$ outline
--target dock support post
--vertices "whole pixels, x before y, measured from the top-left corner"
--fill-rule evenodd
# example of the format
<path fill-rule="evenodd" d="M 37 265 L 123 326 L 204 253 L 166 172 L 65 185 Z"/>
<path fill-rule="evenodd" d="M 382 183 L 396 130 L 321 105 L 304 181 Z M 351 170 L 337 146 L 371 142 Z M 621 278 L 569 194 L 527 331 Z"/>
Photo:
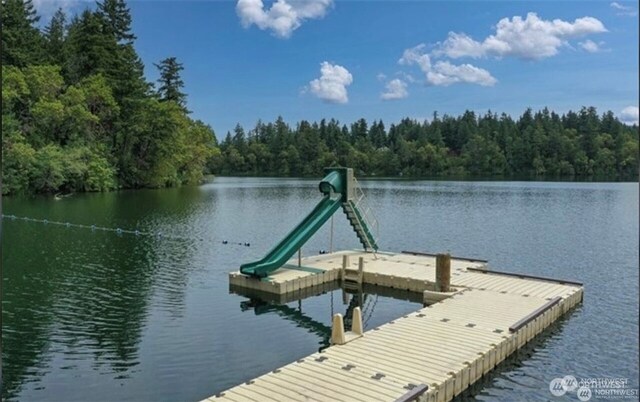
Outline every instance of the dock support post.
<path fill-rule="evenodd" d="M 359 257 L 358 270 L 358 283 L 361 284 L 363 283 L 363 279 L 364 263 L 364 259 L 363 257 Z"/>
<path fill-rule="evenodd" d="M 362 314 L 360 306 L 353 309 L 352 326 L 352 332 L 358 335 L 363 335 L 364 330 L 363 332 Z"/>
<path fill-rule="evenodd" d="M 437 254 L 436 259 L 436 292 L 450 292 L 451 263 L 451 259 L 450 254 Z"/>
<path fill-rule="evenodd" d="M 333 316 L 332 324 L 331 341 L 331 345 L 341 345 L 345 343 L 345 335 L 344 324 L 342 314 L 338 313 Z"/>
<path fill-rule="evenodd" d="M 344 281 L 345 277 L 345 272 L 349 265 L 350 264 L 349 257 L 348 255 L 343 255 L 341 273 L 341 280 Z"/>

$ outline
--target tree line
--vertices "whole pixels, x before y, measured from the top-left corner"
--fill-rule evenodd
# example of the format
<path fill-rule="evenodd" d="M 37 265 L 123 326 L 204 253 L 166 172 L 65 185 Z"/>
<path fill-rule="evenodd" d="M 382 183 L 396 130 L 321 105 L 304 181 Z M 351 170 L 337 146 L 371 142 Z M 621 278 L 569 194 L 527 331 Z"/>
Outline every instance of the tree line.
<path fill-rule="evenodd" d="M 86 10 L 69 21 L 63 10 L 58 10 L 44 29 L 37 28 L 39 18 L 31 0 L 3 0 L 1 15 L 3 27 L 2 44 L 2 194 L 54 192 L 105 191 L 120 188 L 161 187 L 200 182 L 208 160 L 219 151 L 213 130 L 202 122 L 190 118 L 180 73 L 183 67 L 175 57 L 169 57 L 155 64 L 160 74 L 158 89 L 144 78 L 144 66 L 134 47 L 136 38 L 131 29 L 131 14 L 124 0 L 101 0 L 94 11 Z"/>
<path fill-rule="evenodd" d="M 272 123 L 259 122 L 249 132 L 239 125 L 220 144 L 221 153 L 210 160 L 210 167 L 224 174 L 299 176 L 319 176 L 325 166 L 351 166 L 361 175 L 376 176 L 475 176 L 512 177 L 516 176 L 558 178 L 597 177 L 612 179 L 638 178 L 638 125 L 628 126 L 620 122 L 610 110 L 600 116 L 594 107 L 584 107 L 578 112 L 570 111 L 561 115 L 546 109 L 535 112 L 528 108 L 516 121 L 508 115 L 489 112 L 480 116 L 469 110 L 459 117 L 434 115 L 430 120 L 420 121 L 407 118 L 386 128 L 381 119 L 369 123 L 363 118 L 348 126 L 333 119 L 316 122 L 301 121 L 291 128 L 281 117 Z"/>
<path fill-rule="evenodd" d="M 434 114 L 428 121 L 405 119 L 388 127 L 380 120 L 369 123 L 363 118 L 348 126 L 333 119 L 316 122 L 300 121 L 292 127 L 281 117 L 270 123 L 259 122 L 247 131 L 239 124 L 219 145 L 211 126 L 190 117 L 181 77 L 182 65 L 175 57 L 168 57 L 156 64 L 160 77 L 156 86 L 145 79 L 143 63 L 134 47 L 136 38 L 131 29 L 131 13 L 124 0 L 99 0 L 95 11 L 87 10 L 70 18 L 59 9 L 44 28 L 38 28 L 39 18 L 31 0 L 2 0 L 2 194 L 24 194 L 87 191 L 106 191 L 122 188 L 162 187 L 201 182 L 204 174 L 300 176 L 319 176 L 326 166 L 351 166 L 359 175 L 380 176 L 514 176 L 634 178 L 638 177 L 638 126 L 625 126 L 610 111 L 600 115 L 593 106 L 560 115 L 545 108 L 536 112 L 528 109 L 516 120 L 505 114 L 466 112 L 458 117 Z"/>

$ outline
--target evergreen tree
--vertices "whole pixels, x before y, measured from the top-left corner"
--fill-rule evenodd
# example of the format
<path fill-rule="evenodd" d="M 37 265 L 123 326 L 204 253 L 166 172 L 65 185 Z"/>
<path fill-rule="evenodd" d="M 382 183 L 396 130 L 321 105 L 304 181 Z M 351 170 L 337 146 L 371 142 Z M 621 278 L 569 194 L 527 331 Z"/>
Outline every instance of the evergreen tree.
<path fill-rule="evenodd" d="M 158 93 L 162 101 L 173 101 L 186 111 L 186 94 L 182 91 L 184 84 L 179 73 L 184 69 L 182 63 L 179 63 L 175 57 L 168 57 L 160 62 L 159 64 L 155 64 L 160 73 Z"/>
<path fill-rule="evenodd" d="M 66 20 L 66 15 L 60 7 L 54 14 L 49 24 L 44 28 L 45 46 L 47 59 L 49 63 L 61 66 L 65 64 L 65 52 L 66 26 L 65 28 Z"/>
<path fill-rule="evenodd" d="M 69 56 L 66 68 L 67 74 L 67 78 L 70 83 L 76 83 L 84 78 L 94 74 L 103 74 L 108 76 L 112 69 L 115 57 L 117 53 L 117 43 L 114 37 L 106 32 L 104 19 L 98 14 L 85 10 L 80 17 L 74 18 L 69 27 L 68 40 L 68 46 Z"/>
<path fill-rule="evenodd" d="M 232 174 L 321 175 L 324 166 L 353 166 L 358 174 L 395 176 L 456 175 L 544 175 L 548 177 L 567 177 L 638 178 L 638 126 L 623 125 L 611 111 L 599 116 L 595 108 L 589 107 L 560 116 L 546 108 L 536 112 L 528 109 L 517 119 L 489 112 L 478 115 L 468 110 L 460 117 L 434 115 L 430 122 L 406 118 L 386 129 L 383 122 L 360 119 L 348 126 L 334 119 L 317 122 L 301 121 L 292 127 L 280 116 L 272 123 L 259 122 L 247 132 L 239 123 L 218 148 L 213 130 L 203 123 L 189 119 L 181 74 L 183 67 L 174 56 L 159 62 L 160 86 L 157 94 L 152 93 L 144 75 L 144 65 L 135 50 L 129 10 L 123 0 L 101 0 L 95 13 L 88 10 L 75 17 L 65 30 L 65 14 L 58 9 L 42 35 L 35 26 L 37 17 L 31 0 L 4 0 L 2 11 L 2 122 L 3 190 L 5 194 L 67 191 L 105 191 L 117 188 L 158 187 L 200 182 L 204 172 Z"/>
<path fill-rule="evenodd" d="M 215 169 L 222 165 L 222 154 L 217 150 L 213 131 L 203 123 L 191 120 L 182 106 L 174 102 L 162 102 L 150 92 L 143 73 L 144 66 L 133 46 L 134 37 L 130 30 L 130 14 L 123 1 L 106 0 L 98 5 L 98 12 L 86 11 L 73 19 L 65 33 L 64 12 L 57 11 L 40 38 L 45 52 L 42 59 L 33 56 L 38 47 L 29 45 L 26 34 L 41 34 L 32 26 L 36 21 L 30 1 L 6 0 L 7 6 L 2 8 L 3 29 L 10 34 L 3 37 L 2 95 L 3 133 L 3 194 L 70 191 L 106 191 L 116 188 L 157 187 L 199 182 L 206 170 Z M 254 145 L 254 154 L 264 156 L 251 166 L 268 161 L 267 155 Z M 16 66 L 6 66 L 7 57 Z M 41 61 L 52 65 L 39 66 Z"/>
<path fill-rule="evenodd" d="M 43 56 L 43 40 L 42 35 L 35 25 L 40 18 L 37 14 L 34 6 L 32 0 L 3 0 L 2 3 L 0 18 L 2 22 L 2 44 L 1 57 L 3 66 L 17 66 L 22 67 L 28 65 L 41 63 Z"/>
<path fill-rule="evenodd" d="M 116 41 L 123 44 L 131 44 L 136 39 L 135 35 L 131 32 L 131 26 L 132 20 L 129 9 L 124 0 L 105 0 L 97 3 L 97 13 L 102 17 L 105 22 L 107 32 L 115 37 Z"/>
<path fill-rule="evenodd" d="M 117 44 L 117 48 L 109 74 L 110 79 L 113 84 L 115 97 L 121 102 L 134 101 L 145 96 L 151 87 L 144 77 L 144 65 L 134 49 L 134 42 L 136 38 L 131 29 L 132 16 L 124 0 L 104 0 L 98 4 L 96 13 L 103 21 L 105 34 L 109 35 Z"/>

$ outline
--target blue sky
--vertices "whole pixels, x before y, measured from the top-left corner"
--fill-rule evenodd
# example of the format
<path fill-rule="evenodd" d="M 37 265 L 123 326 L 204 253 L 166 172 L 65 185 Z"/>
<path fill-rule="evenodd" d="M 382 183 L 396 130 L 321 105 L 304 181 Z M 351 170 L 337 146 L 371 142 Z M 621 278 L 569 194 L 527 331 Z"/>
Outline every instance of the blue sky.
<path fill-rule="evenodd" d="M 594 105 L 601 111 L 611 110 L 626 121 L 638 121 L 638 3 L 599 1 L 490 2 L 378 1 L 307 0 L 303 2 L 246 0 L 232 1 L 130 1 L 137 50 L 146 64 L 146 73 L 151 81 L 158 77 L 152 63 L 173 55 L 184 64 L 183 78 L 192 116 L 210 124 L 220 139 L 238 123 L 250 129 L 258 119 L 271 122 L 280 114 L 289 122 L 335 118 L 347 124 L 361 117 L 368 120 L 383 119 L 387 125 L 404 117 L 422 119 L 431 117 L 434 111 L 456 115 L 466 110 L 504 112 L 517 116 L 527 107 L 540 108 L 547 106 L 559 112 Z M 73 13 L 92 4 L 70 0 L 36 0 L 45 19 L 55 6 L 62 5 Z"/>

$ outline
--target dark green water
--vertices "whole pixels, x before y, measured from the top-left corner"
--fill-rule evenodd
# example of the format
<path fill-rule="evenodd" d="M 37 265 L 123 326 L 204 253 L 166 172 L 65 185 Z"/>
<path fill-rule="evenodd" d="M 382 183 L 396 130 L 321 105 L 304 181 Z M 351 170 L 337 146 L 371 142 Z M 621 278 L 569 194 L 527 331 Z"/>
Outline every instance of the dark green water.
<path fill-rule="evenodd" d="M 163 236 L 122 234 L 3 218 L 2 395 L 5 400 L 99 401 L 124 400 L 198 400 L 318 350 L 326 341 L 332 312 L 347 312 L 340 290 L 283 306 L 247 304 L 248 298 L 228 292 L 227 272 L 264 254 L 318 202 L 317 180 L 218 178 L 212 183 L 196 188 L 78 195 L 58 201 L 49 198 L 3 199 L 3 213 L 66 222 L 154 232 Z M 511 360 L 466 397 L 483 400 L 550 400 L 549 381 L 569 374 L 579 377 L 628 377 L 630 386 L 638 388 L 638 183 L 590 183 L 365 181 L 364 188 L 380 222 L 382 250 L 450 251 L 454 254 L 488 259 L 494 268 L 584 281 L 585 303 L 518 357 Z M 368 329 L 417 309 L 421 305 L 399 297 L 368 295 Z M 356 248 L 358 244 L 344 217 L 335 215 L 335 248 Z M 330 247 L 328 224 L 302 250 L 308 255 Z M 221 243 L 250 242 L 252 247 Z"/>

